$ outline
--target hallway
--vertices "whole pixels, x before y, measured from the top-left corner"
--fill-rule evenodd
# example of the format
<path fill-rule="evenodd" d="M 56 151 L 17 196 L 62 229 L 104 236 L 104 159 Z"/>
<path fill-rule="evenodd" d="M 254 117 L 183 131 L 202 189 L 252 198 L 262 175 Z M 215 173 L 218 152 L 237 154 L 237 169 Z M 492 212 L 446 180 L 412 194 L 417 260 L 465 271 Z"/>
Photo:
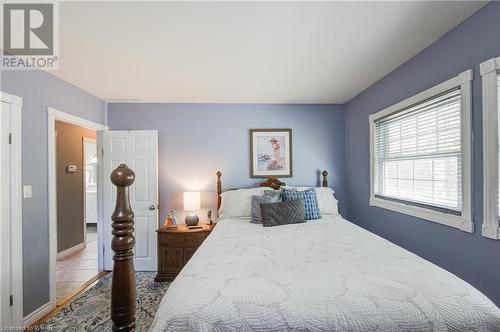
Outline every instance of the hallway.
<path fill-rule="evenodd" d="M 97 260 L 97 233 L 95 229 L 88 228 L 87 233 L 87 247 L 69 256 L 57 261 L 56 266 L 56 289 L 57 305 L 60 305 L 83 288 L 84 287 L 99 274 Z"/>

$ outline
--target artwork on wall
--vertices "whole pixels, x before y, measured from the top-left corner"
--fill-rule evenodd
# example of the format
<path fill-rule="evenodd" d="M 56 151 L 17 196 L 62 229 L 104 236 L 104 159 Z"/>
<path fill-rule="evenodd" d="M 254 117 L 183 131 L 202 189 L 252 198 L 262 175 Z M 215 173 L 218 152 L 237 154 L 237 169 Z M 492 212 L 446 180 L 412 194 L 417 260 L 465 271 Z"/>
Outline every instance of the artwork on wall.
<path fill-rule="evenodd" d="M 271 176 L 282 177 L 292 177 L 292 129 L 250 129 L 250 147 L 251 169 L 251 178 L 263 178 Z"/>

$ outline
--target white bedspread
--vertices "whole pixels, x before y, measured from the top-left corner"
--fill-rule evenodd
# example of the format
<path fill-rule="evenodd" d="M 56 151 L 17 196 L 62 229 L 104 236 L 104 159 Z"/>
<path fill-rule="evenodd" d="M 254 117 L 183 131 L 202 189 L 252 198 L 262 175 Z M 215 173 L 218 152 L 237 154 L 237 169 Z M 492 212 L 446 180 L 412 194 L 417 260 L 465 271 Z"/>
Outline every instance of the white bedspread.
<path fill-rule="evenodd" d="M 405 331 L 500 331 L 500 311 L 488 298 L 461 279 L 429 262 L 341 218 L 331 217 L 308 223 L 267 228 L 241 220 L 222 220 L 171 285 L 161 303 L 152 327 L 153 331 Z"/>

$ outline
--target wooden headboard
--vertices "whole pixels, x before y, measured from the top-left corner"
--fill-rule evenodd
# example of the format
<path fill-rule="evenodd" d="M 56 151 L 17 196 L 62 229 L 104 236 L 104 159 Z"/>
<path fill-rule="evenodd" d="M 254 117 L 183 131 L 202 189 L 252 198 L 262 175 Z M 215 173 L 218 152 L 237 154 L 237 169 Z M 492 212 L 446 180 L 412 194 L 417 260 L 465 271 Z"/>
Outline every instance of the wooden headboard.
<path fill-rule="evenodd" d="M 278 191 L 281 187 L 287 185 L 275 177 L 268 177 L 264 182 L 260 183 L 260 187 L 270 187 Z M 221 196 L 222 192 L 222 184 L 221 180 L 222 174 L 219 170 L 216 174 L 217 176 L 217 216 L 219 210 L 221 206 L 222 198 Z M 328 172 L 325 170 L 321 173 L 322 177 L 322 187 L 328 187 L 328 178 L 327 180 Z"/>

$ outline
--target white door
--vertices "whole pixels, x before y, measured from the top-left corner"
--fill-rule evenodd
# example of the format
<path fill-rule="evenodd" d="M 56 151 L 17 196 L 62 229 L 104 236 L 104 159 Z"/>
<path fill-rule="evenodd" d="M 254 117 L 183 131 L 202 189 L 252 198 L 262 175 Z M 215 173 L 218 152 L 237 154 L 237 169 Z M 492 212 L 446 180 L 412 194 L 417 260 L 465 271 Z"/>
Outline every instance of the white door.
<path fill-rule="evenodd" d="M 0 168 L 0 274 L 0 326 L 20 326 L 23 320 L 22 303 L 22 231 L 21 184 L 21 98 L 0 93 L 1 112 L 0 117 L 0 153 L 1 157 Z"/>
<path fill-rule="evenodd" d="M 151 130 L 145 131 L 139 130 L 137 131 L 104 131 L 102 137 L 102 145 L 103 149 L 102 164 L 104 183 L 103 187 L 104 253 L 104 270 L 112 270 L 113 262 L 113 253 L 111 249 L 111 216 L 114 210 L 116 202 L 116 188 L 110 181 L 110 173 L 119 165 L 124 163 L 136 173 L 135 181 L 130 187 L 130 199 L 131 207 L 134 213 L 135 229 L 134 235 L 136 242 L 134 250 L 134 262 L 136 271 L 157 271 L 157 248 L 156 231 L 158 227 L 158 168 L 157 164 L 158 156 L 158 132 Z"/>

